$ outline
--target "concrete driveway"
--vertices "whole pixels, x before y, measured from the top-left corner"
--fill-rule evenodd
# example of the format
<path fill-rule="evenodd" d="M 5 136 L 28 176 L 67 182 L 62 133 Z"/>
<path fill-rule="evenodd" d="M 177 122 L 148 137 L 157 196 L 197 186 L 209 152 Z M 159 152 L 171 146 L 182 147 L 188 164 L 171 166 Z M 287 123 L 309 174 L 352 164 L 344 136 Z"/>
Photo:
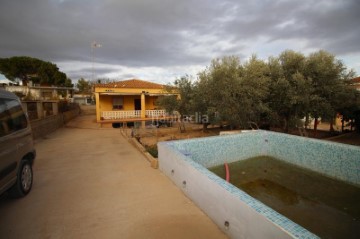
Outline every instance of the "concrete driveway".
<path fill-rule="evenodd" d="M 34 168 L 34 183 L 32 191 L 27 197 L 16 200 L 11 200 L 5 197 L 0 198 L 0 238 L 151 238 L 227 238 L 216 225 L 158 170 L 151 168 L 145 157 L 123 138 L 118 129 L 106 128 L 101 128 L 93 122 L 94 116 L 83 116 L 75 119 L 65 128 L 60 129 L 36 143 L 38 155 Z"/>

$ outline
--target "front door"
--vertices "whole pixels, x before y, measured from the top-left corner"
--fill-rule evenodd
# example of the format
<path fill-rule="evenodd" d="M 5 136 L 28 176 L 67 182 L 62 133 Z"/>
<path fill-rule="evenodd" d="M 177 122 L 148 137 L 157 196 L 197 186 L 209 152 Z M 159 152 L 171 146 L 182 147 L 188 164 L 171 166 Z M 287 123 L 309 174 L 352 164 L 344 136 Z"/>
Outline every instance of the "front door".
<path fill-rule="evenodd" d="M 134 99 L 134 106 L 135 110 L 141 110 L 141 99 Z"/>

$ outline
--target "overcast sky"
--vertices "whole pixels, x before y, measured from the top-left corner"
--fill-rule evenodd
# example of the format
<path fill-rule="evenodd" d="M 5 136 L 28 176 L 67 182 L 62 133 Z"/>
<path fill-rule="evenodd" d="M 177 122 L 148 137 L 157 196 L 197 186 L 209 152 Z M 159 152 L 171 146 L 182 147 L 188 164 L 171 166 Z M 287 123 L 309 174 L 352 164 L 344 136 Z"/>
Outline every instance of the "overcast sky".
<path fill-rule="evenodd" d="M 264 60 L 271 55 L 276 56 L 287 48 L 307 54 L 322 49 L 333 53 L 350 68 L 354 68 L 358 75 L 360 74 L 360 1 L 356 0 L 230 0 L 78 0 L 0 0 L 0 57 L 7 57 L 25 55 L 53 62 L 74 81 L 80 78 L 91 79 L 93 61 L 95 78 L 108 78 L 116 80 L 122 80 L 134 77 L 161 83 L 173 82 L 176 78 L 186 74 L 194 76 L 210 64 L 211 59 L 228 55 L 240 56 L 241 61 L 246 61 L 253 53 Z M 92 41 L 98 42 L 103 47 L 91 49 Z"/>

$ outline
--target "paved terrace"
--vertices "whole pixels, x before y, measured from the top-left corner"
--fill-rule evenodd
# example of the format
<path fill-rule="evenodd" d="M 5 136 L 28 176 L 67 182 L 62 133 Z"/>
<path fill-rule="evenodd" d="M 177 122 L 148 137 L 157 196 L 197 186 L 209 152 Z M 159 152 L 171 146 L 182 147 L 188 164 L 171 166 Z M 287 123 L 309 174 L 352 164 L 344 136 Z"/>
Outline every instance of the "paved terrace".
<path fill-rule="evenodd" d="M 60 129 L 43 139 L 37 141 L 36 146 L 38 154 L 37 160 L 34 166 L 34 183 L 32 192 L 26 197 L 18 200 L 10 200 L 5 196 L 0 199 L 0 238 L 110 238 L 227 238 L 216 225 L 158 170 L 151 168 L 149 163 L 142 154 L 138 151 L 121 136 L 119 129 L 101 128 L 94 122 L 95 116 L 83 116 L 75 119 L 65 128 Z"/>

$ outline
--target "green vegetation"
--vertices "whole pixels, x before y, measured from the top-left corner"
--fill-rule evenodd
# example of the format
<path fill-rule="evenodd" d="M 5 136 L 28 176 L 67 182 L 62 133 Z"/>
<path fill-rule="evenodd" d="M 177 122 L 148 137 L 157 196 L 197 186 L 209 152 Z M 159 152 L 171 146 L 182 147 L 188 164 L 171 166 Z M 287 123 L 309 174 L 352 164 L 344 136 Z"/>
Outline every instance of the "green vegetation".
<path fill-rule="evenodd" d="M 349 80 L 354 78 L 354 72 L 346 68 L 342 62 L 326 51 L 318 51 L 306 56 L 298 52 L 286 50 L 277 57 L 270 57 L 267 61 L 259 59 L 254 55 L 248 61 L 241 63 L 239 58 L 234 56 L 227 56 L 220 59 L 214 59 L 206 69 L 198 74 L 198 79 L 193 81 L 187 76 L 177 79 L 169 89 L 174 90 L 174 85 L 180 93 L 180 98 L 170 96 L 159 99 L 158 104 L 170 112 L 176 110 L 182 115 L 196 114 L 208 116 L 207 120 L 203 123 L 205 129 L 208 124 L 220 124 L 225 123 L 233 128 L 247 128 L 250 122 L 255 122 L 262 127 L 271 126 L 282 127 L 286 133 L 291 127 L 301 126 L 301 119 L 306 119 L 305 126 L 311 117 L 315 119 L 315 132 L 319 118 L 326 119 L 331 123 L 330 129 L 334 130 L 332 126 L 337 113 L 341 113 L 345 120 L 353 120 L 360 115 L 360 93 L 350 87 Z"/>
<path fill-rule="evenodd" d="M 148 146 L 145 146 L 146 151 L 151 154 L 154 158 L 158 158 L 158 152 L 157 145 L 152 145 Z"/>
<path fill-rule="evenodd" d="M 18 79 L 22 81 L 23 85 L 27 85 L 28 82 L 31 81 L 36 84 L 51 85 L 58 86 L 71 87 L 73 86 L 70 79 L 67 78 L 66 74 L 60 71 L 58 67 L 54 64 L 50 62 L 46 62 L 39 59 L 25 56 L 15 56 L 17 57 L 5 58 L 0 58 L 0 73 L 2 74 L 10 80 L 14 81 Z"/>
<path fill-rule="evenodd" d="M 76 85 L 77 88 L 79 93 L 86 94 L 90 94 L 92 91 L 92 86 L 93 84 L 89 81 L 86 80 L 82 78 L 80 79 L 79 79 L 77 84 Z"/>

